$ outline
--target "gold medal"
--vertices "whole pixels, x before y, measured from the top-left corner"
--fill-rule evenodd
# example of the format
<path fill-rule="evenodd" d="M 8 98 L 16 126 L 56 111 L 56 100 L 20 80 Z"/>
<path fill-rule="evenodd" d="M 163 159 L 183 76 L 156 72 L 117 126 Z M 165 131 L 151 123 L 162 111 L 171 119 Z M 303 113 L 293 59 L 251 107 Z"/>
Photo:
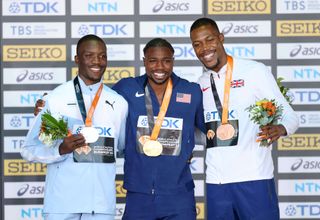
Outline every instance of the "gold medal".
<path fill-rule="evenodd" d="M 163 147 L 161 143 L 157 141 L 151 140 L 147 140 L 143 145 L 143 150 L 146 155 L 151 157 L 155 157 L 161 155 L 162 151 L 163 151 Z"/>
<path fill-rule="evenodd" d="M 228 124 L 221 124 L 217 129 L 217 137 L 221 140 L 226 140 L 230 139 L 234 136 L 235 132 L 235 130 L 233 126 L 231 124 L 227 123 Z"/>

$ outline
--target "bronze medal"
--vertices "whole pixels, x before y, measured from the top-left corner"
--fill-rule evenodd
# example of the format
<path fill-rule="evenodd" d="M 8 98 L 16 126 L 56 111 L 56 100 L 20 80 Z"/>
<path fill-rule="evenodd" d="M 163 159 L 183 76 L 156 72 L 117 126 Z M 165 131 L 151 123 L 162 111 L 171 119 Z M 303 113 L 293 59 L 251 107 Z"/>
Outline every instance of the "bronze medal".
<path fill-rule="evenodd" d="M 147 140 L 143 145 L 143 151 L 147 156 L 154 157 L 161 155 L 163 148 L 162 144 L 160 142 L 153 140 Z"/>
<path fill-rule="evenodd" d="M 235 132 L 235 130 L 233 126 L 231 124 L 227 123 L 228 124 L 221 124 L 217 129 L 217 137 L 221 140 L 226 140 L 230 139 L 234 136 Z"/>

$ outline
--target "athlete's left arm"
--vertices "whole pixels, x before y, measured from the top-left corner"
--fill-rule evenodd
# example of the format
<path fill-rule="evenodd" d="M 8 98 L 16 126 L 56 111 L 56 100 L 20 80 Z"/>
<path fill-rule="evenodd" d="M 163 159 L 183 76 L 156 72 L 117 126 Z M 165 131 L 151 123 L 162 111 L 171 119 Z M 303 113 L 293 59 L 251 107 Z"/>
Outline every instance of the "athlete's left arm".
<path fill-rule="evenodd" d="M 203 97 L 202 92 L 199 85 L 197 83 L 196 99 L 197 97 L 196 104 L 196 112 L 195 125 L 201 132 L 205 133 L 205 129 L 204 114 L 203 101 Z"/>

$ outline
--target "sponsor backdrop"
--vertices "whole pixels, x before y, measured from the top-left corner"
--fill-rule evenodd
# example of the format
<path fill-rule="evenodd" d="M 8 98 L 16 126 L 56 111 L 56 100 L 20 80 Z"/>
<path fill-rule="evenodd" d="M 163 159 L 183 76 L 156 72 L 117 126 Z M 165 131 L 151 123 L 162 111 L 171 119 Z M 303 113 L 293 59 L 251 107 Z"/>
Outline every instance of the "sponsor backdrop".
<path fill-rule="evenodd" d="M 202 71 L 201 64 L 197 61 L 189 39 L 189 27 L 197 17 L 207 16 L 215 19 L 226 37 L 225 48 L 230 55 L 258 60 L 270 67 L 275 77 L 283 77 L 285 86 L 289 87 L 294 98 L 292 105 L 299 115 L 300 127 L 296 134 L 278 141 L 273 147 L 276 183 L 280 201 L 281 219 L 320 219 L 320 181 L 319 177 L 320 165 L 320 115 L 319 111 L 320 99 L 320 40 L 320 0 L 240 0 L 236 1 L 224 0 L 46 0 L 2 0 L 0 5 L 1 17 L 1 137 L 0 142 L 1 154 L 1 220 L 42 220 L 42 207 L 46 166 L 41 164 L 30 164 L 21 159 L 19 151 L 24 142 L 24 138 L 34 119 L 32 112 L 36 100 L 40 98 L 44 92 L 49 92 L 58 85 L 73 78 L 77 70 L 74 63 L 75 47 L 78 39 L 86 34 L 92 33 L 104 38 L 108 46 L 108 67 L 104 76 L 104 82 L 111 86 L 121 78 L 143 74 L 142 49 L 147 41 L 155 37 L 167 38 L 175 47 L 175 73 L 191 81 L 196 81 Z M 205 219 L 204 146 L 197 146 L 190 167 L 195 177 L 198 219 Z M 123 188 L 123 158 L 118 158 L 117 163 L 117 219 L 121 219 L 124 210 L 126 192 Z"/>

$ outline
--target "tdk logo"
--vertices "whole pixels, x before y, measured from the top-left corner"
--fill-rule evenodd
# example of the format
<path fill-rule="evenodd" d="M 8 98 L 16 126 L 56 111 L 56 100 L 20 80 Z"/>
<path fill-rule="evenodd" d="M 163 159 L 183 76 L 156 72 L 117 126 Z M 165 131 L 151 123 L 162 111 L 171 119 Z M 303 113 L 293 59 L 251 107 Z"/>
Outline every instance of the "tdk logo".
<path fill-rule="evenodd" d="M 41 1 L 35 2 L 29 1 L 22 1 L 20 2 L 12 2 L 9 6 L 9 12 L 13 13 L 14 14 L 20 14 L 18 13 L 25 14 L 31 14 L 33 13 L 38 14 L 59 13 L 57 8 L 58 2 L 45 2 Z"/>
<path fill-rule="evenodd" d="M 118 3 L 116 2 L 112 3 L 103 1 L 97 1 L 95 2 L 89 2 L 88 5 L 88 11 L 91 12 L 106 12 L 104 13 L 117 12 L 118 10 Z"/>
<path fill-rule="evenodd" d="M 220 120 L 220 117 L 218 111 L 212 111 L 210 112 L 206 112 L 205 117 L 206 121 L 205 119 L 206 122 L 212 121 L 216 121 Z M 228 117 L 230 119 L 235 119 L 235 110 L 231 110 L 230 112 L 229 110 Z"/>
<path fill-rule="evenodd" d="M 97 129 L 99 136 L 104 136 L 113 137 L 112 132 L 113 134 L 113 132 L 112 128 L 102 127 L 94 126 L 95 129 Z M 81 133 L 81 131 L 83 128 L 83 126 L 79 126 L 81 127 L 76 128 L 75 133 L 77 134 Z"/>
<path fill-rule="evenodd" d="M 320 215 L 320 205 L 315 203 L 310 204 L 304 203 L 295 203 L 295 205 L 288 205 L 285 209 L 285 215 L 288 216 L 295 216 L 308 218 L 309 217 L 313 218 L 318 217 L 317 219 L 319 219 Z"/>
<path fill-rule="evenodd" d="M 14 128 L 18 128 L 22 126 L 24 123 L 28 128 L 31 124 L 33 118 L 34 120 L 34 116 L 30 116 L 24 115 L 26 116 L 20 116 L 22 117 L 17 116 L 13 116 L 10 121 L 10 126 Z"/>
<path fill-rule="evenodd" d="M 171 129 L 182 130 L 183 120 L 181 119 L 167 117 L 165 118 L 164 119 L 161 128 L 164 129 Z M 147 116 L 139 116 L 138 123 L 139 127 L 148 127 L 148 121 Z M 156 117 L 154 117 L 154 121 L 156 121 Z"/>
<path fill-rule="evenodd" d="M 319 103 L 320 99 L 320 90 L 315 90 L 309 89 L 311 90 L 304 90 L 300 89 L 302 90 L 294 90 L 294 102 L 298 104 L 315 104 Z"/>
<path fill-rule="evenodd" d="M 160 35 L 166 34 L 170 35 L 174 34 L 179 35 L 185 35 L 187 32 L 188 31 L 186 25 L 182 24 L 183 25 L 171 24 L 163 24 L 161 25 L 156 25 L 156 33 Z"/>
<path fill-rule="evenodd" d="M 175 51 L 175 59 L 180 60 L 178 59 L 182 60 L 187 59 L 187 60 L 196 59 L 193 48 L 192 49 L 191 45 L 183 44 L 174 44 L 173 47 Z"/>
<path fill-rule="evenodd" d="M 87 34 L 92 33 L 96 35 L 105 36 L 112 35 L 117 36 L 121 35 L 124 36 L 128 35 L 127 31 L 126 30 L 127 26 L 126 24 L 122 25 L 114 24 L 116 25 L 110 24 L 92 24 L 88 25 L 81 25 L 78 30 L 78 34 L 82 36 Z"/>

